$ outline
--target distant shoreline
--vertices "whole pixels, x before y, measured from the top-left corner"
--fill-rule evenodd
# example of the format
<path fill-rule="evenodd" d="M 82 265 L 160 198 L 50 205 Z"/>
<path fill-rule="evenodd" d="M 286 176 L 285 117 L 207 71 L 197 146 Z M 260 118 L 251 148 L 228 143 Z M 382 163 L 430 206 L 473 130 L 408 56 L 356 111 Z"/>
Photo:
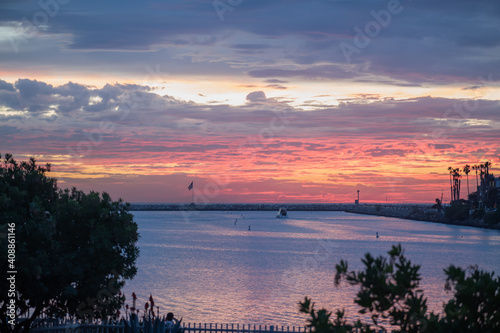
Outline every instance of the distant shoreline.
<path fill-rule="evenodd" d="M 317 203 L 312 204 L 278 203 L 223 203 L 189 204 L 177 203 L 159 204 L 161 203 L 149 204 L 135 203 L 130 205 L 130 211 L 277 211 L 280 207 L 285 207 L 290 211 L 340 211 L 359 214 L 388 217 L 428 222 L 440 223 L 450 225 L 466 226 L 498 230 L 500 230 L 500 225 L 487 225 L 481 220 L 468 219 L 464 221 L 459 221 L 451 222 L 446 220 L 443 212 L 439 212 L 430 205 L 420 204 L 363 204 L 357 205 L 353 204 Z"/>
<path fill-rule="evenodd" d="M 310 204 L 262 203 L 209 203 L 205 204 L 173 203 L 164 203 L 166 204 L 156 203 L 151 204 L 143 203 L 130 204 L 130 210 L 135 211 L 175 211 L 179 210 L 188 211 L 198 210 L 203 211 L 269 211 L 277 210 L 283 206 L 292 211 L 342 211 L 354 205 L 351 204 L 327 204 L 318 203 Z"/>

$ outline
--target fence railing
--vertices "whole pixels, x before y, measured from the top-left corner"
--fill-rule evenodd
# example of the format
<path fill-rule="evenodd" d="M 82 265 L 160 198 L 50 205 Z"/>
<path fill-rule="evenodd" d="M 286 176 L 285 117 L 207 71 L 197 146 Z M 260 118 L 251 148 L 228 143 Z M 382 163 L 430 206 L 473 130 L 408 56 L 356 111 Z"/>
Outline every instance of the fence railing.
<path fill-rule="evenodd" d="M 234 324 L 211 324 L 203 323 L 196 324 L 186 323 L 181 326 L 185 329 L 185 333 L 306 333 L 306 327 L 271 325 Z M 58 322 L 54 321 L 52 322 L 41 323 L 42 326 L 34 328 L 29 332 L 38 333 L 125 333 L 125 328 L 123 323 L 82 323 Z M 145 326 L 139 325 L 139 332 Z M 380 333 L 387 333 L 390 331 L 380 331 Z"/>
<path fill-rule="evenodd" d="M 281 332 L 290 333 L 301 333 L 305 332 L 305 327 L 270 325 L 234 324 L 209 324 L 205 323 L 194 324 L 188 323 L 183 325 L 186 333 L 254 333 L 267 333 L 276 332 L 283 333 Z"/>
<path fill-rule="evenodd" d="M 305 327 L 277 325 L 263 325 L 241 324 L 230 324 L 194 323 L 184 323 L 180 326 L 185 329 L 185 333 L 305 333 Z M 120 322 L 112 323 L 79 323 L 67 321 L 54 321 L 39 322 L 37 327 L 30 330 L 34 333 L 124 333 L 125 329 L 124 324 Z M 138 325 L 139 330 L 143 329 L 144 325 Z"/>

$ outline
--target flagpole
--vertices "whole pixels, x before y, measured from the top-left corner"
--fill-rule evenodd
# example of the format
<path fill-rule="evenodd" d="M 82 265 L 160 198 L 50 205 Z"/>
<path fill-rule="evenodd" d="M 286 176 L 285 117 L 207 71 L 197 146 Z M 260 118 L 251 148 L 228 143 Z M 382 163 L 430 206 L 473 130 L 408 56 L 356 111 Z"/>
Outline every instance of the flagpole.
<path fill-rule="evenodd" d="M 188 190 L 191 191 L 192 191 L 192 201 L 191 205 L 194 205 L 194 184 L 193 180 L 189 186 L 188 185 Z"/>

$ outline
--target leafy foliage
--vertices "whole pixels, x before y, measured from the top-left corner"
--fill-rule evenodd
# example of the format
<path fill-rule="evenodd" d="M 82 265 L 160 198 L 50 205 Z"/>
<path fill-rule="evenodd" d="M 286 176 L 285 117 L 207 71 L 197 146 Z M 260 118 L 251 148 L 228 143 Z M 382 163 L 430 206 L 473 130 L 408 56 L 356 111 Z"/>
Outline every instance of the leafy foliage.
<path fill-rule="evenodd" d="M 500 209 L 497 208 L 495 211 L 490 211 L 492 212 L 485 213 L 484 218 L 485 223 L 489 225 L 492 225 L 500 223 Z"/>
<path fill-rule="evenodd" d="M 152 317 L 143 317 L 142 324 L 140 319 L 136 313 L 131 313 L 128 320 L 123 320 L 125 333 L 166 333 L 164 332 L 173 333 L 185 333 L 185 328 L 181 327 L 182 318 L 178 321 L 170 328 L 168 328 L 166 318 Z"/>
<path fill-rule="evenodd" d="M 158 308 L 158 313 L 155 314 L 154 310 L 155 306 L 154 300 L 152 295 L 150 295 L 149 300 L 150 301 L 145 303 L 142 319 L 139 315 L 139 311 L 136 305 L 137 297 L 135 293 L 132 293 L 133 304 L 130 308 L 127 303 L 125 307 L 125 316 L 121 320 L 124 325 L 124 333 L 185 333 L 185 328 L 181 327 L 182 319 L 178 320 L 173 317 L 173 313 L 168 313 L 167 316 L 160 317 Z"/>
<path fill-rule="evenodd" d="M 32 315 L 23 324 L 13 327 L 6 322 L 4 317 L 0 319 L 1 331 L 18 330 L 28 327 L 34 319 L 42 313 L 59 316 L 68 315 L 78 318 L 102 318 L 114 315 L 121 306 L 124 300 L 119 291 L 125 280 L 133 277 L 136 273 L 135 261 L 138 255 L 138 249 L 135 245 L 138 238 L 137 226 L 128 210 L 128 206 L 119 201 L 114 203 L 108 194 L 92 192 L 86 194 L 73 188 L 72 190 L 58 190 L 55 178 L 46 177 L 46 173 L 50 171 L 50 164 L 43 167 L 37 165 L 34 157 L 28 162 L 18 163 L 7 153 L 3 162 L 0 166 L 0 209 L 1 231 L 6 232 L 8 224 L 15 224 L 16 250 L 15 267 L 17 271 L 15 300 L 18 317 L 26 316 L 28 312 Z M 0 308 L 5 314 L 8 301 L 6 293 L 2 293 L 0 300 Z M 3 253 L 7 253 L 7 244 L 2 237 L 0 249 Z M 0 284 L 2 290 L 7 290 L 7 281 L 1 279 Z M 7 267 L 7 257 L 1 256 L 2 267 Z"/>
<path fill-rule="evenodd" d="M 454 296 L 444 307 L 442 318 L 433 312 L 427 314 L 427 301 L 419 287 L 420 280 L 419 265 L 414 265 L 405 256 L 401 245 L 396 245 L 388 253 L 388 258 L 381 256 L 375 258 L 368 252 L 362 260 L 365 268 L 361 271 L 348 271 L 348 263 L 342 260 L 336 267 L 335 282 L 337 286 L 343 278 L 350 284 L 360 287 L 355 302 L 361 307 L 360 314 L 368 314 L 371 318 L 372 323 L 363 323 L 359 321 L 350 324 L 344 317 L 344 311 L 338 310 L 334 321 L 330 319 L 332 313 L 325 309 L 316 310 L 307 296 L 304 301 L 299 303 L 301 312 L 308 314 L 307 325 L 310 333 L 357 332 L 376 332 L 384 329 L 384 322 L 388 322 L 391 326 L 399 328 L 401 332 L 500 332 L 500 277 L 495 277 L 494 273 L 483 272 L 476 267 L 471 267 L 466 271 L 458 267 L 452 266 L 444 270 L 446 275 L 446 289 L 454 291 Z"/>
<path fill-rule="evenodd" d="M 312 300 L 306 297 L 303 302 L 299 302 L 300 308 L 300 312 L 305 313 L 309 315 L 308 324 L 306 325 L 311 333 L 317 333 L 340 332 L 338 333 L 350 332 L 355 327 L 361 327 L 361 323 L 359 322 L 354 325 L 349 325 L 344 318 L 344 314 L 345 314 L 343 310 L 337 310 L 335 320 L 332 322 L 330 319 L 332 313 L 325 309 L 315 310 L 315 304 L 310 302 Z"/>
<path fill-rule="evenodd" d="M 466 219 L 469 215 L 469 207 L 465 205 L 455 204 L 448 207 L 445 210 L 445 216 L 447 220 L 451 222 L 458 221 L 462 221 Z"/>
<path fill-rule="evenodd" d="M 444 307 L 445 315 L 441 323 L 445 330 L 451 332 L 500 332 L 500 276 L 495 277 L 493 273 L 485 272 L 475 267 L 468 268 L 469 274 L 464 270 L 458 267 L 451 265 L 444 271 L 447 276 L 446 287 L 454 290 L 454 296 Z"/>

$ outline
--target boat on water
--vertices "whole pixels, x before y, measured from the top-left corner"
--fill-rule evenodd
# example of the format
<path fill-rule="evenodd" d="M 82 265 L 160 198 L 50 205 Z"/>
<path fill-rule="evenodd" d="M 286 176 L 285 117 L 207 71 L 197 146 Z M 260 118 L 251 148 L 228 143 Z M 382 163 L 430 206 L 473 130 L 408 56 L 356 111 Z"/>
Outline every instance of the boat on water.
<path fill-rule="evenodd" d="M 283 207 L 281 208 L 280 208 L 276 216 L 276 218 L 288 218 L 287 211 L 287 209 Z"/>

